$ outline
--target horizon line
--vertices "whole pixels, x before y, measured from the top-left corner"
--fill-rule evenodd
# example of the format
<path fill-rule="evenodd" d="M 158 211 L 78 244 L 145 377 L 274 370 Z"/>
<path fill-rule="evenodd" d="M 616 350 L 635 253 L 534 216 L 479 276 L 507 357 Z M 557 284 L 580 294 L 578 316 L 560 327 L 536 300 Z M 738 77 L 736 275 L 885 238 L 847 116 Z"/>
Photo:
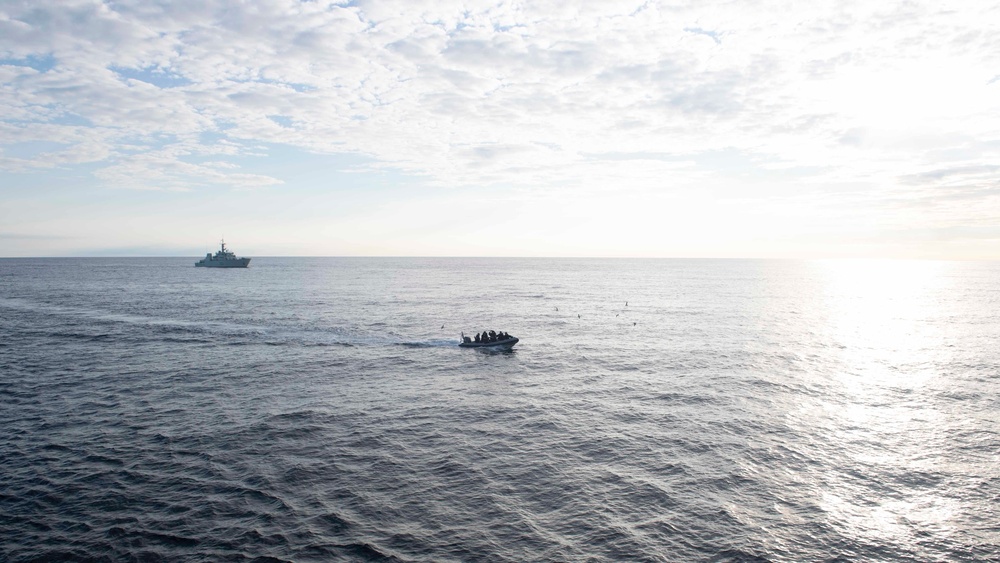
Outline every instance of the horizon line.
<path fill-rule="evenodd" d="M 906 261 L 943 262 L 1000 262 L 1000 258 L 928 258 L 906 257 L 854 257 L 844 256 L 822 257 L 758 257 L 710 256 L 501 256 L 479 255 L 261 255 L 247 257 L 252 259 L 269 258 L 318 258 L 361 259 L 530 259 L 549 260 L 553 259 L 564 260 L 582 259 L 595 260 L 760 260 L 783 261 Z M 0 256 L 0 260 L 65 259 L 149 259 L 153 258 L 174 259 L 198 259 L 196 255 L 65 255 L 63 256 Z"/>

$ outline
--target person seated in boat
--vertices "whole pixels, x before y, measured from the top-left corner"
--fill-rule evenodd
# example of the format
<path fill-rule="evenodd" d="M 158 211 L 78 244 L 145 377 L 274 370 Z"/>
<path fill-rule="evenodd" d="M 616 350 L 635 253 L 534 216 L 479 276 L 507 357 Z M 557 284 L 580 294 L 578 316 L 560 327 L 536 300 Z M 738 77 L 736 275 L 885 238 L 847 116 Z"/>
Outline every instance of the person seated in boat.
<path fill-rule="evenodd" d="M 481 334 L 477 333 L 475 335 L 475 342 L 478 343 L 480 342 L 480 335 Z"/>
<path fill-rule="evenodd" d="M 463 341 L 463 343 L 471 343 L 472 341 L 470 337 L 462 335 Z"/>
<path fill-rule="evenodd" d="M 505 332 L 501 332 L 501 340 L 505 340 L 510 338 L 510 335 L 504 331 Z"/>
<path fill-rule="evenodd" d="M 484 331 L 481 336 L 481 342 L 488 342 L 488 333 L 485 331 Z"/>
<path fill-rule="evenodd" d="M 489 331 L 490 340 L 491 342 L 496 341 L 496 335 L 495 331 L 491 330 L 492 331 Z"/>

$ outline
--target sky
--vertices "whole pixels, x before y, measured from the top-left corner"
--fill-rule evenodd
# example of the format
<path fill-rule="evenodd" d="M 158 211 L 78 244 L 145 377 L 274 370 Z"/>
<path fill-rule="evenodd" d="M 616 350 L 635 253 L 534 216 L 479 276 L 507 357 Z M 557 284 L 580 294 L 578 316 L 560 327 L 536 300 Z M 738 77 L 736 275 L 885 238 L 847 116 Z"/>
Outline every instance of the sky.
<path fill-rule="evenodd" d="M 972 1 L 546 1 L 542 2 L 385 0 L 376 2 L 187 0 L 169 1 L 0 1 L 0 256 L 198 256 L 216 248 L 220 239 L 245 256 L 532 256 L 1000 259 L 1000 3 Z"/>

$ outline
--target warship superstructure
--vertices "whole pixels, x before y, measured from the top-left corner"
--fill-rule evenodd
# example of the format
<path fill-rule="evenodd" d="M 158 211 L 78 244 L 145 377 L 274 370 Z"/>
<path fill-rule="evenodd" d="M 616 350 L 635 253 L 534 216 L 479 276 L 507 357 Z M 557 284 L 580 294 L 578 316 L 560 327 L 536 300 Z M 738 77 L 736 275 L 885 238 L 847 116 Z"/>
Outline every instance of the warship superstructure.
<path fill-rule="evenodd" d="M 221 249 L 214 254 L 207 253 L 205 258 L 195 263 L 195 267 L 237 268 L 247 268 L 251 258 L 239 258 L 231 251 L 227 249 L 223 238 L 221 245 Z"/>

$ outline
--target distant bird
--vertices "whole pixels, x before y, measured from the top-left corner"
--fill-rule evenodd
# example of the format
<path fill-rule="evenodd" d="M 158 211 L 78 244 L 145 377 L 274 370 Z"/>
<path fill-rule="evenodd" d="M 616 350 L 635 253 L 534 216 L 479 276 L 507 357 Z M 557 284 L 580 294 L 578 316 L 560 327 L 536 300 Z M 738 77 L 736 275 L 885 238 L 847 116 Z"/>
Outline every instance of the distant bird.
<path fill-rule="evenodd" d="M 628 306 L 628 302 L 626 300 L 625 306 L 627 307 Z"/>
<path fill-rule="evenodd" d="M 619 315 L 620 314 L 616 314 L 616 319 Z"/>
<path fill-rule="evenodd" d="M 580 316 L 582 315 L 578 314 L 578 319 L 582 317 Z"/>
<path fill-rule="evenodd" d="M 558 311 L 558 307 L 555 307 L 555 311 Z"/>
<path fill-rule="evenodd" d="M 635 322 L 634 321 L 633 326 L 636 326 L 637 323 Z"/>
<path fill-rule="evenodd" d="M 444 325 L 442 325 L 441 328 L 442 330 L 444 327 Z"/>

